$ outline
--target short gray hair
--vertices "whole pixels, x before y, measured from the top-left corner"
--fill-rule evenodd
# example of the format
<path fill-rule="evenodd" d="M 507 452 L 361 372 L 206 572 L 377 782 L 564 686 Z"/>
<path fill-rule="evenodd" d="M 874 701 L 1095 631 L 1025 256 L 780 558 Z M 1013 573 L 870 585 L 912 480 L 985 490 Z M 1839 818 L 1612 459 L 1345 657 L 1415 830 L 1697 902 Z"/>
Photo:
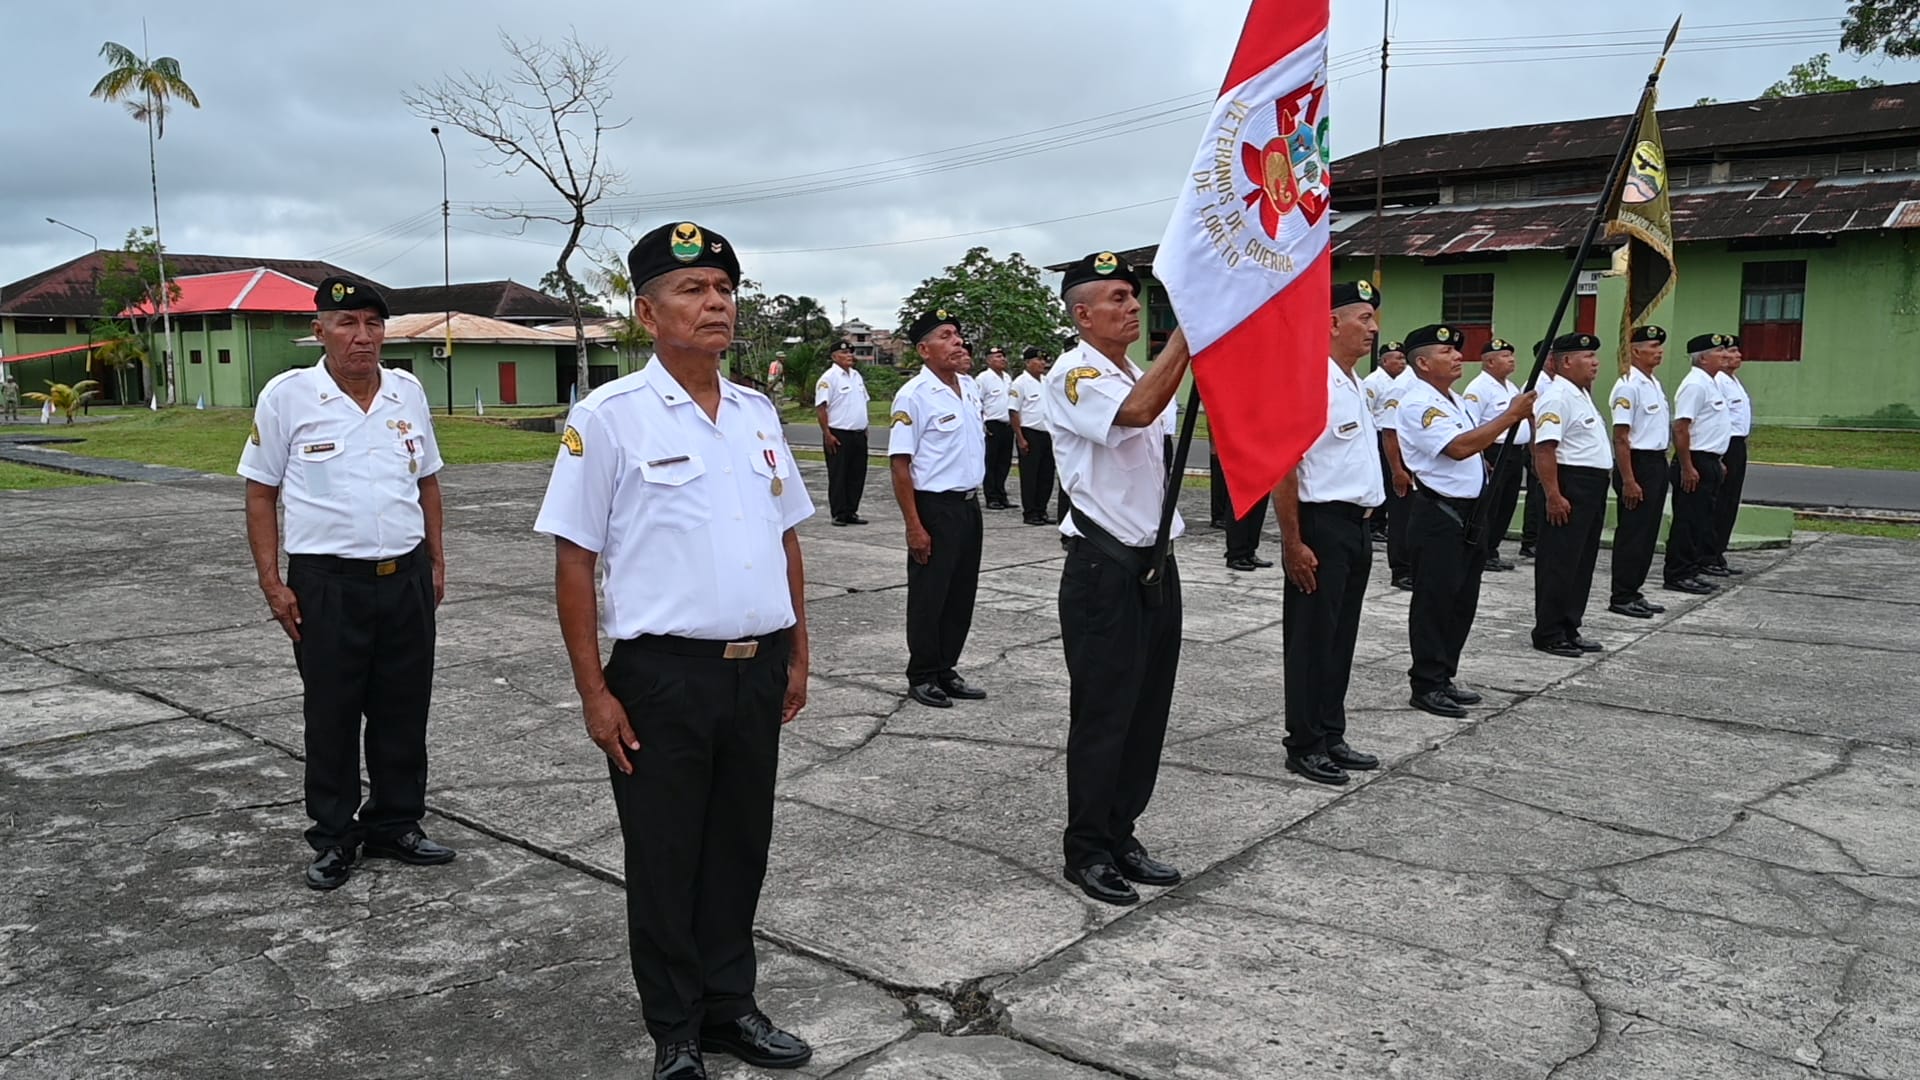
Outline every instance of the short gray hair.
<path fill-rule="evenodd" d="M 1688 354 L 1691 365 L 1696 367 L 1700 365 L 1707 353 L 1714 350 L 1705 350 L 1693 351 Z"/>
<path fill-rule="evenodd" d="M 1438 351 L 1448 346 L 1442 344 L 1426 344 L 1414 348 L 1404 353 L 1408 364 L 1415 364 L 1423 357 L 1437 355 Z"/>

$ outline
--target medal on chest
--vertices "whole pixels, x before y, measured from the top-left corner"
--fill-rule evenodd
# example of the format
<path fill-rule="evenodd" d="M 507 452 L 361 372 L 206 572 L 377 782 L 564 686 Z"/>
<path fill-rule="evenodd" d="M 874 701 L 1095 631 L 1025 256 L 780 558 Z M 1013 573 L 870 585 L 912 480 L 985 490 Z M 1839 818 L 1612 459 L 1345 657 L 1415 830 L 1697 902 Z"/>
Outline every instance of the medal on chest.
<path fill-rule="evenodd" d="M 763 456 L 770 468 L 774 472 L 770 484 L 770 491 L 773 496 L 778 497 L 783 494 L 784 486 L 782 480 L 777 474 L 777 466 L 778 460 L 776 452 L 771 449 L 763 449 Z"/>

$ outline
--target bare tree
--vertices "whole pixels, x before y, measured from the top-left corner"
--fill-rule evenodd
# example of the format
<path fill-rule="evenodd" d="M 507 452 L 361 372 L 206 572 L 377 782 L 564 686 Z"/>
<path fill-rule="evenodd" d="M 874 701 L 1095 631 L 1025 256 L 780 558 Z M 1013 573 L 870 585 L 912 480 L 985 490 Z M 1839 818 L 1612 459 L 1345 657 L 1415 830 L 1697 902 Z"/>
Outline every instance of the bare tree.
<path fill-rule="evenodd" d="M 619 65 L 602 49 L 589 47 L 574 34 L 553 46 L 537 40 L 521 41 L 502 31 L 502 46 L 515 65 L 505 77 L 463 71 L 402 96 L 407 107 L 420 118 L 462 129 L 488 144 L 499 157 L 492 163 L 510 177 L 531 168 L 563 199 L 565 210 L 548 213 L 537 204 L 481 207 L 478 212 L 490 218 L 519 222 L 521 232 L 533 221 L 555 222 L 569 230 L 554 267 L 564 283 L 576 333 L 577 365 L 576 384 L 582 397 L 589 387 L 588 347 L 581 304 L 584 298 L 568 264 L 589 228 L 603 227 L 589 218 L 590 207 L 621 188 L 625 176 L 603 163 L 602 138 L 628 121 L 608 122 L 604 113 L 612 98 L 612 81 Z"/>

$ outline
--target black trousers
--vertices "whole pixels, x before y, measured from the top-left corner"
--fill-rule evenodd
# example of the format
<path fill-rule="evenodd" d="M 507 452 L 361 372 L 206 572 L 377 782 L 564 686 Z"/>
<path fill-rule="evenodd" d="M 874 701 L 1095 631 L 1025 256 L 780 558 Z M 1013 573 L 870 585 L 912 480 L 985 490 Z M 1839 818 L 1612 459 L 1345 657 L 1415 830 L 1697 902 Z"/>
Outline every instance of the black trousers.
<path fill-rule="evenodd" d="M 1380 445 L 1385 501 L 1376 512 L 1375 520 L 1384 517 L 1387 536 L 1387 558 L 1391 577 L 1397 579 L 1412 575 L 1414 571 L 1414 557 L 1410 549 L 1408 529 L 1412 495 L 1411 491 L 1406 495 L 1397 495 L 1394 488 L 1392 470 L 1382 435 Z"/>
<path fill-rule="evenodd" d="M 616 642 L 604 672 L 608 688 L 623 706 L 641 749 L 627 752 L 632 774 L 607 766 L 622 833 L 631 966 L 648 1030 L 660 1043 L 697 1038 L 700 1027 L 732 1021 L 755 1010 L 756 962 L 752 929 L 767 863 L 790 636 L 782 632 L 766 637 L 754 658 L 733 660 L 663 651 L 685 642 L 646 638 Z"/>
<path fill-rule="evenodd" d="M 1055 489 L 1056 467 L 1053 451 L 1053 442 L 1050 432 L 1023 427 L 1022 433 L 1027 441 L 1027 449 L 1019 454 L 1021 501 L 1023 517 L 1030 520 L 1045 517 L 1048 511 L 1047 504 Z"/>
<path fill-rule="evenodd" d="M 916 505 L 923 526 L 931 536 L 931 558 L 924 565 L 907 556 L 907 642 L 909 655 L 906 673 L 910 686 L 953 677 L 971 627 L 983 544 L 983 522 L 979 499 L 972 494 L 915 491 Z"/>
<path fill-rule="evenodd" d="M 1490 471 L 1486 498 L 1492 498 L 1487 525 L 1487 554 L 1489 558 L 1498 557 L 1500 545 L 1505 538 L 1518 502 L 1523 478 L 1530 489 L 1538 484 L 1533 474 L 1531 444 L 1516 444 L 1508 448 L 1497 476 L 1492 473 L 1498 447 L 1485 451 L 1483 456 Z"/>
<path fill-rule="evenodd" d="M 314 849 L 394 839 L 417 827 L 423 814 L 427 774 L 426 727 L 431 697 L 436 629 L 431 561 L 424 546 L 397 560 L 395 571 L 380 577 L 371 563 L 305 555 L 290 555 L 286 582 L 298 600 L 302 621 L 294 655 L 303 684 L 306 810 L 313 823 L 304 834 Z M 368 792 L 363 804 L 359 782 L 363 715 Z"/>
<path fill-rule="evenodd" d="M 1121 854 L 1143 848 L 1134 836 L 1134 825 L 1153 795 L 1166 730 L 1181 646 L 1182 609 L 1179 574 L 1174 556 L 1167 556 L 1163 604 L 1146 607 L 1135 574 L 1082 539 L 1070 539 L 1059 592 L 1059 615 L 1070 686 L 1070 722 L 1067 744 L 1068 817 L 1063 839 L 1066 866 L 1076 868 L 1113 860 Z"/>
<path fill-rule="evenodd" d="M 1324 752 L 1331 745 L 1345 740 L 1346 722 L 1344 706 L 1371 563 L 1371 546 L 1364 509 L 1349 503 L 1303 503 L 1299 505 L 1300 539 L 1313 551 L 1318 561 L 1315 592 L 1303 593 L 1289 579 L 1283 593 L 1284 706 L 1287 733 L 1283 742 L 1292 757 Z"/>
<path fill-rule="evenodd" d="M 1622 498 L 1618 501 L 1613 549 L 1610 601 L 1615 604 L 1625 604 L 1644 598 L 1643 589 L 1651 566 L 1666 505 L 1669 479 L 1667 461 L 1663 451 L 1633 450 L 1630 461 L 1633 475 L 1642 490 L 1641 503 L 1629 509 Z M 1622 491 L 1621 475 L 1617 468 L 1614 473 L 1613 487 L 1617 497 Z"/>
<path fill-rule="evenodd" d="M 1414 695 L 1445 688 L 1457 673 L 1459 658 L 1475 617 L 1485 562 L 1465 535 L 1465 522 L 1471 520 L 1475 500 L 1445 499 L 1417 490 L 1408 497 L 1407 534 L 1412 557 L 1414 584 L 1409 610 L 1410 682 Z"/>
<path fill-rule="evenodd" d="M 1229 561 L 1253 557 L 1257 554 L 1270 503 L 1270 496 L 1262 497 L 1253 509 L 1244 517 L 1235 517 L 1218 455 L 1210 455 L 1210 505 L 1212 521 L 1232 522 L 1225 530 L 1225 558 Z"/>
<path fill-rule="evenodd" d="M 1715 541 L 1713 563 L 1722 566 L 1726 564 L 1725 555 L 1737 521 L 1748 461 L 1748 436 L 1733 436 L 1722 459 L 1723 477 L 1715 502 Z"/>
<path fill-rule="evenodd" d="M 1722 463 L 1720 455 L 1694 451 L 1690 456 L 1699 476 L 1695 491 L 1685 491 L 1677 454 L 1669 473 L 1673 507 L 1663 570 L 1664 580 L 1669 583 L 1699 576 L 1715 556 L 1714 511 L 1722 478 Z"/>
<path fill-rule="evenodd" d="M 1545 497 L 1533 465 L 1529 446 L 1525 464 L 1526 480 L 1526 491 L 1522 516 L 1522 527 L 1521 546 L 1527 548 L 1535 547 L 1545 521 Z"/>
<path fill-rule="evenodd" d="M 1535 624 L 1531 633 L 1536 646 L 1570 641 L 1579 635 L 1590 594 L 1605 518 L 1608 475 L 1607 469 L 1560 466 L 1558 480 L 1561 492 L 1571 505 L 1570 517 L 1564 526 L 1546 522 L 1539 536 L 1535 568 Z"/>
<path fill-rule="evenodd" d="M 835 429 L 830 432 L 839 440 L 840 448 L 836 453 L 827 456 L 828 496 L 831 520 L 839 521 L 856 516 L 864 491 L 868 467 L 868 433 L 866 429 Z"/>
<path fill-rule="evenodd" d="M 1011 468 L 1014 441 L 1011 423 L 1005 420 L 989 420 L 984 422 L 986 438 L 986 470 L 983 485 L 987 501 L 992 504 L 1004 504 L 1008 502 L 1005 483 Z"/>

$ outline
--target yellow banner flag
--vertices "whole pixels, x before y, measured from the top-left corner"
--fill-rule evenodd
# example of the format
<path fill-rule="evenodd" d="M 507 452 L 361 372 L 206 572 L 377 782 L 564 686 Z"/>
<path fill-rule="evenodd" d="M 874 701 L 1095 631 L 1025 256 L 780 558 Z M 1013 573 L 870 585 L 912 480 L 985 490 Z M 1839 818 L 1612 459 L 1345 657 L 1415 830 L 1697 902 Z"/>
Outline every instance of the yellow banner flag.
<path fill-rule="evenodd" d="M 1605 227 L 1606 238 L 1625 238 L 1627 293 L 1619 342 L 1619 370 L 1623 375 L 1627 371 L 1628 340 L 1634 327 L 1645 321 L 1672 290 L 1678 273 L 1674 262 L 1669 184 L 1656 109 L 1656 95 L 1649 93 L 1640 121 L 1638 134 L 1619 187 L 1614 192 Z"/>

